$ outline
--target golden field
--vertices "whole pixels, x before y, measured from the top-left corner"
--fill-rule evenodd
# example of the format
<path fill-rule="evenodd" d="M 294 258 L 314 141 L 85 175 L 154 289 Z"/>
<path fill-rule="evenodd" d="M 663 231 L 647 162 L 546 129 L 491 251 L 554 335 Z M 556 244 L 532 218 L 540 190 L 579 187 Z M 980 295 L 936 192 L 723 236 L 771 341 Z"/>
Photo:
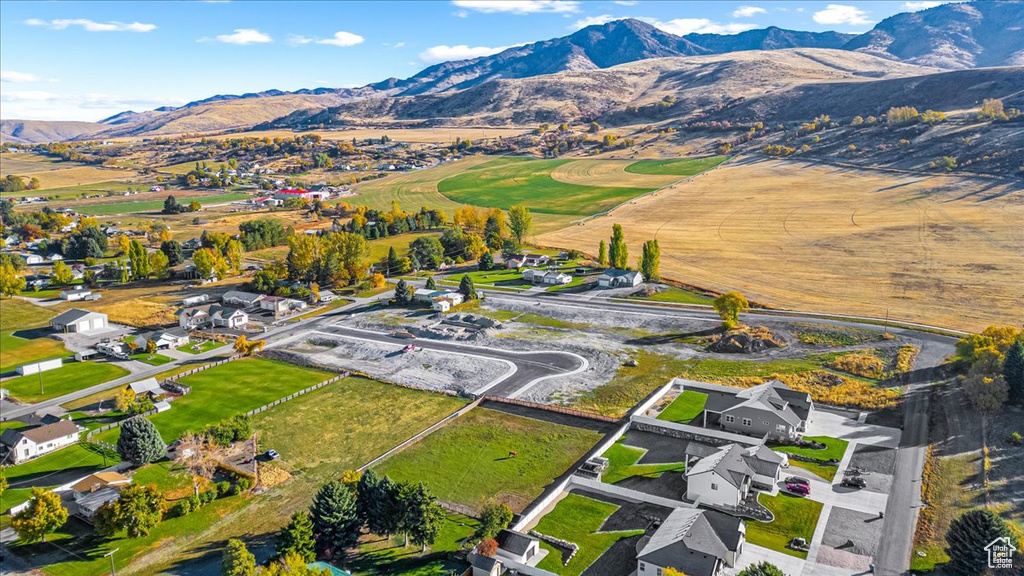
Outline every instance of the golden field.
<path fill-rule="evenodd" d="M 974 331 L 991 324 L 1019 324 L 1024 322 L 1024 283 L 1024 192 L 1003 181 L 940 175 L 909 175 L 772 160 L 740 159 L 651 195 L 633 201 L 608 215 L 539 236 L 539 243 L 596 253 L 599 240 L 608 238 L 613 222 L 624 225 L 632 261 L 639 256 L 642 242 L 656 236 L 662 249 L 662 276 L 717 291 L 740 290 L 752 300 L 769 305 L 811 311 L 884 317 L 888 308 L 893 318 Z"/>

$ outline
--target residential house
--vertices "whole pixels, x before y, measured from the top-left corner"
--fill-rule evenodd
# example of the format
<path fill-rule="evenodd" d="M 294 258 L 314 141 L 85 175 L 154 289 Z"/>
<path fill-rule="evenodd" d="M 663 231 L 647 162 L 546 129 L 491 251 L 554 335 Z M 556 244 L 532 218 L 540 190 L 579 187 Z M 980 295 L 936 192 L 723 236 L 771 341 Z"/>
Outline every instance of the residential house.
<path fill-rule="evenodd" d="M 21 243 L 21 239 L 17 234 L 12 234 L 4 238 L 4 245 L 10 247 L 19 245 Z"/>
<path fill-rule="evenodd" d="M 95 515 L 102 506 L 115 502 L 119 499 L 119 490 L 131 483 L 131 479 L 112 471 L 93 474 L 74 484 L 71 488 L 74 505 L 71 509 L 72 513 L 86 521 L 91 523 Z"/>
<path fill-rule="evenodd" d="M 717 576 L 724 573 L 725 567 L 734 567 L 745 542 L 745 524 L 742 520 L 716 511 L 685 508 L 676 508 L 662 523 L 652 535 L 642 537 L 637 544 L 638 555 L 636 576 L 660 576 L 666 568 L 672 568 L 689 576 Z"/>
<path fill-rule="evenodd" d="M 145 336 L 146 341 L 153 341 L 159 350 L 175 348 L 189 344 L 190 338 L 186 331 L 180 327 L 155 331 Z"/>
<path fill-rule="evenodd" d="M 764 438 L 787 440 L 797 440 L 805 430 L 814 414 L 813 402 L 808 394 L 793 390 L 778 380 L 772 380 L 757 386 L 745 389 L 691 381 L 679 381 L 684 389 L 694 390 L 707 395 L 702 421 L 705 427 L 716 426 L 728 431 Z"/>
<path fill-rule="evenodd" d="M 103 330 L 108 327 L 108 318 L 107 314 L 81 309 L 74 308 L 59 315 L 50 320 L 50 324 L 53 329 L 59 332 L 72 333 L 88 333 Z"/>
<path fill-rule="evenodd" d="M 556 270 L 542 270 L 529 268 L 523 271 L 522 278 L 534 284 L 551 285 L 563 285 L 568 284 L 573 280 L 572 276 L 560 272 Z"/>
<path fill-rule="evenodd" d="M 177 311 L 179 322 L 179 327 L 184 330 L 190 330 L 211 327 L 224 327 L 234 329 L 244 328 L 249 320 L 248 314 L 241 310 L 214 304 L 206 304 L 198 306 L 183 308 Z"/>
<path fill-rule="evenodd" d="M 521 564 L 533 565 L 536 562 L 531 562 L 541 551 L 539 539 L 520 532 L 509 529 L 503 529 L 498 534 L 495 539 L 498 544 L 497 555 Z"/>
<path fill-rule="evenodd" d="M 330 193 L 321 191 L 319 192 L 297 189 L 283 189 L 274 193 L 274 199 L 284 201 L 295 198 L 307 202 L 312 202 L 315 200 L 324 200 L 330 197 Z"/>
<path fill-rule="evenodd" d="M 549 256 L 536 254 L 511 254 L 505 261 L 506 268 L 512 269 L 516 269 L 524 267 L 537 267 L 546 266 L 551 260 Z"/>
<path fill-rule="evenodd" d="M 8 449 L 8 454 L 5 459 L 9 464 L 18 464 L 55 451 L 78 442 L 80 432 L 84 429 L 73 422 L 70 418 L 55 423 L 29 429 L 6 429 L 0 436 L 0 442 Z"/>
<path fill-rule="evenodd" d="M 743 458 L 743 450 L 738 444 L 729 444 L 719 448 L 713 453 L 687 465 L 685 475 L 687 483 L 686 499 L 703 505 L 737 508 L 749 494 L 754 474 L 753 470 Z"/>
<path fill-rule="evenodd" d="M 223 304 L 230 306 L 235 306 L 248 309 L 257 307 L 261 300 L 267 297 L 265 295 L 241 291 L 232 290 L 224 293 L 221 299 Z"/>
<path fill-rule="evenodd" d="M 202 247 L 201 239 L 197 238 L 192 238 L 181 242 L 182 248 L 186 250 L 197 250 Z"/>
<path fill-rule="evenodd" d="M 22 253 L 21 256 L 25 261 L 27 265 L 39 265 L 45 262 L 43 257 L 37 254 L 27 253 Z"/>
<path fill-rule="evenodd" d="M 751 480 L 751 487 L 762 490 L 771 491 L 780 478 L 781 470 L 788 465 L 788 457 L 783 453 L 777 452 L 760 443 L 747 446 L 740 446 L 740 457 L 752 471 Z M 722 446 L 715 446 L 697 441 L 691 441 L 686 446 L 685 452 L 687 464 L 693 464 L 702 459 L 713 456 L 721 451 Z"/>
<path fill-rule="evenodd" d="M 308 303 L 299 300 L 275 296 L 264 296 L 259 301 L 259 309 L 272 311 L 275 316 L 289 313 L 306 308 Z"/>
<path fill-rule="evenodd" d="M 52 253 L 47 256 L 47 260 L 51 262 L 63 261 L 64 257 L 60 254 L 56 253 Z"/>
<path fill-rule="evenodd" d="M 598 276 L 598 285 L 601 287 L 634 287 L 640 285 L 643 281 L 643 275 L 636 271 L 608 268 Z"/>
<path fill-rule="evenodd" d="M 337 295 L 331 291 L 325 289 L 318 292 L 319 296 L 319 303 L 326 303 L 331 302 L 337 299 Z M 313 297 L 311 294 L 311 298 Z"/>
<path fill-rule="evenodd" d="M 412 299 L 417 302 L 429 303 L 433 310 L 444 313 L 448 312 L 452 307 L 457 306 L 463 303 L 465 299 L 461 292 L 444 290 L 416 289 Z"/>
<path fill-rule="evenodd" d="M 153 394 L 160 395 L 163 391 L 155 377 L 151 377 L 146 379 L 130 383 L 125 387 L 136 394 L 136 396 L 142 396 L 148 394 Z"/>
<path fill-rule="evenodd" d="M 493 557 L 488 557 L 481 554 L 473 554 L 471 561 L 471 570 L 472 576 L 499 576 L 504 573 L 505 569 L 500 559 Z"/>
<path fill-rule="evenodd" d="M 117 472 L 111 471 L 92 473 L 71 486 L 72 491 L 79 494 L 84 494 L 107 488 L 114 488 L 119 489 L 131 483 L 131 479 Z"/>

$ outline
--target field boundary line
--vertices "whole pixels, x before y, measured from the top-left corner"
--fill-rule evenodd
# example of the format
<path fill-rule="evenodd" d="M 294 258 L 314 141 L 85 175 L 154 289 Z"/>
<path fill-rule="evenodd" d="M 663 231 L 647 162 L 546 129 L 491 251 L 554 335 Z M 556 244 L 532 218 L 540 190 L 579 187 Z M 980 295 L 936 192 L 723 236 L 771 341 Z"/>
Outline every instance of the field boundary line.
<path fill-rule="evenodd" d="M 437 430 L 446 425 L 451 421 L 463 415 L 479 405 L 484 398 L 481 397 L 464 406 L 411 437 L 365 464 L 356 470 L 362 472 L 376 465 Z"/>

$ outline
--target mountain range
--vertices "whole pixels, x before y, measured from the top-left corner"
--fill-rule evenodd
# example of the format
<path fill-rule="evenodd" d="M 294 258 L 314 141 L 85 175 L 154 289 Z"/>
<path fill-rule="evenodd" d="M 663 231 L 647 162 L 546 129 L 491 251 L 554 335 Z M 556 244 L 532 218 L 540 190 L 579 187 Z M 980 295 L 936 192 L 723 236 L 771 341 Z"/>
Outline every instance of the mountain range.
<path fill-rule="evenodd" d="M 644 66 L 618 71 L 625 64 L 669 59 L 656 67 L 660 77 L 674 73 L 692 84 L 659 82 L 685 91 L 714 81 L 714 77 L 692 76 L 695 68 L 735 78 L 724 69 L 729 63 L 770 75 L 770 92 L 777 93 L 808 82 L 798 76 L 816 58 L 823 59 L 809 76 L 824 84 L 836 73 L 840 84 L 847 84 L 846 75 L 858 80 L 919 76 L 953 70 L 1024 65 L 1024 1 L 948 3 L 914 13 L 901 13 L 884 20 L 867 32 L 857 35 L 828 32 L 801 32 L 772 27 L 729 35 L 707 34 L 674 35 L 638 19 L 625 19 L 587 27 L 567 36 L 514 47 L 490 56 L 433 65 L 406 79 L 392 78 L 355 89 L 321 88 L 288 92 L 276 90 L 240 95 L 219 95 L 175 108 L 166 107 L 144 112 L 123 112 L 97 123 L 3 120 L 0 124 L 0 135 L 5 141 L 34 142 L 64 139 L 189 133 L 244 129 L 254 126 L 293 126 L 403 120 L 506 123 L 532 122 L 549 116 L 566 120 L 610 115 L 617 107 L 634 106 L 651 94 L 625 83 L 622 92 L 634 98 L 608 97 L 600 79 L 622 82 L 638 81 Z M 769 57 L 761 67 L 744 55 L 796 50 L 797 57 Z M 598 92 L 584 95 L 574 90 L 592 83 Z M 839 59 L 829 53 L 855 52 Z M 557 113 L 559 100 L 566 102 L 562 114 Z M 725 94 L 724 88 L 703 93 Z"/>

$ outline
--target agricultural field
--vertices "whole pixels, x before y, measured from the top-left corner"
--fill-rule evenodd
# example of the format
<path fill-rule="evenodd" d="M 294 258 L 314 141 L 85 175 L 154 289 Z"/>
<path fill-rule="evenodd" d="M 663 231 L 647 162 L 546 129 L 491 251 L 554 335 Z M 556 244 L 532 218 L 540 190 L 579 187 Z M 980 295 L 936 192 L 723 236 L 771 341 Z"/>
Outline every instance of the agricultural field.
<path fill-rule="evenodd" d="M 34 195 L 51 189 L 87 185 L 95 183 L 128 178 L 137 175 L 134 171 L 80 164 L 76 162 L 63 161 L 45 156 L 28 153 L 11 154 L 7 153 L 0 156 L 2 164 L 2 175 L 12 174 L 30 179 L 36 177 L 41 185 L 38 189 L 19 192 L 4 193 L 4 196 L 15 196 Z"/>
<path fill-rule="evenodd" d="M 145 196 L 154 198 L 143 200 L 129 200 L 113 202 L 100 202 L 80 204 L 73 206 L 76 210 L 88 215 L 106 216 L 120 214 L 128 214 L 144 212 L 158 212 L 162 210 L 167 196 L 166 192 L 147 194 Z M 180 204 L 187 204 L 194 200 L 198 201 L 203 206 L 233 202 L 249 198 L 249 194 L 238 192 L 225 192 L 225 193 L 185 196 L 174 196 Z"/>
<path fill-rule="evenodd" d="M 688 158 L 663 160 L 645 160 L 632 163 L 625 168 L 626 173 L 649 175 L 691 176 L 715 167 L 727 160 L 727 156 L 714 156 L 712 157 L 690 159 Z"/>
<path fill-rule="evenodd" d="M 623 224 L 631 255 L 640 253 L 641 242 L 657 236 L 662 250 L 661 275 L 714 291 L 740 290 L 752 301 L 797 309 L 883 317 L 888 309 L 892 318 L 913 320 L 959 329 L 977 330 L 1024 314 L 1024 305 L 1019 298 L 1019 278 L 1024 276 L 1024 255 L 1020 251 L 1020 221 L 1024 220 L 1024 204 L 1008 184 L 956 176 L 914 177 L 777 160 L 744 160 L 733 162 L 620 207 L 610 215 L 538 236 L 539 243 L 594 252 L 599 241 L 608 237 L 613 223 Z"/>
<path fill-rule="evenodd" d="M 438 498 L 456 502 L 477 508 L 491 501 L 506 503 L 517 513 L 542 492 L 544 486 L 563 473 L 601 438 L 597 432 L 513 415 L 485 408 L 476 408 L 379 465 L 376 470 L 397 480 L 423 481 Z"/>

